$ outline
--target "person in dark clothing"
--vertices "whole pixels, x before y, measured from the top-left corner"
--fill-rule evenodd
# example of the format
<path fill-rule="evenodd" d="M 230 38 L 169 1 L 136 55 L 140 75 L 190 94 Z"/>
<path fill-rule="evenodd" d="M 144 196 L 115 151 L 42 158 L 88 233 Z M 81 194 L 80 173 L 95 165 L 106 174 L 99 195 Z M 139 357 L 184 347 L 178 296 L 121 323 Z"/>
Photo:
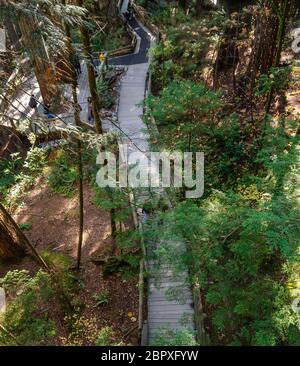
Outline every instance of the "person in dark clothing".
<path fill-rule="evenodd" d="M 94 119 L 93 112 L 92 102 L 92 98 L 90 97 L 89 96 L 87 100 L 88 104 L 88 121 L 91 121 L 89 120 Z"/>
<path fill-rule="evenodd" d="M 74 53 L 73 61 L 73 65 L 75 69 L 76 75 L 78 76 L 80 75 L 82 71 L 81 68 L 80 60 L 77 54 L 78 53 Z"/>
<path fill-rule="evenodd" d="M 37 102 L 33 93 L 30 98 L 29 103 L 30 108 L 34 109 L 36 113 L 37 111 Z"/>
<path fill-rule="evenodd" d="M 129 2 L 128 7 L 128 19 L 129 21 L 133 19 L 134 14 L 133 9 L 131 2 Z"/>
<path fill-rule="evenodd" d="M 46 103 L 45 105 L 44 103 L 44 114 L 48 115 L 50 112 L 50 104 Z"/>

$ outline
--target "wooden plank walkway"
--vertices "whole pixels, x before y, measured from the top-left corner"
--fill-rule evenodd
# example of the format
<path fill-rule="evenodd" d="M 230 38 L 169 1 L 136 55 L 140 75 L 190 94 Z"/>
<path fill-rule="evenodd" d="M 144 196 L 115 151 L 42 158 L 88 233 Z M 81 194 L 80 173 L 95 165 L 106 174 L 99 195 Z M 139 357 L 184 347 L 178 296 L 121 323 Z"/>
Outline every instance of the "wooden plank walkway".
<path fill-rule="evenodd" d="M 183 269 L 181 272 L 176 274 L 166 260 L 161 259 L 160 263 L 149 262 L 150 275 L 148 285 L 148 345 L 154 344 L 156 336 L 161 333 L 162 329 L 166 329 L 176 331 L 188 330 L 194 332 L 195 327 L 194 322 L 194 313 L 191 289 L 188 280 L 188 274 L 187 269 Z M 119 125 L 126 135 L 122 137 L 122 142 L 130 145 L 129 153 L 143 150 L 146 156 L 149 156 L 149 135 L 146 130 L 146 126 L 142 120 L 143 108 L 142 103 L 145 94 L 147 74 L 149 67 L 149 61 L 140 64 L 141 57 L 137 58 L 138 62 L 134 64 L 134 55 L 128 63 L 128 56 L 126 62 L 128 69 L 121 82 L 118 118 Z M 173 298 L 168 297 L 169 292 L 176 287 L 180 289 L 181 296 Z M 170 247 L 176 251 L 179 246 L 181 251 L 186 249 L 183 243 L 170 242 Z M 139 35 L 144 39 L 149 37 L 143 28 L 139 28 Z M 139 203 L 148 198 L 143 192 L 137 199 Z M 145 56 L 140 54 L 149 51 L 146 49 L 140 49 L 139 56 Z M 150 251 L 158 249 L 161 243 L 157 243 Z M 136 28 L 136 22 L 133 26 Z"/>

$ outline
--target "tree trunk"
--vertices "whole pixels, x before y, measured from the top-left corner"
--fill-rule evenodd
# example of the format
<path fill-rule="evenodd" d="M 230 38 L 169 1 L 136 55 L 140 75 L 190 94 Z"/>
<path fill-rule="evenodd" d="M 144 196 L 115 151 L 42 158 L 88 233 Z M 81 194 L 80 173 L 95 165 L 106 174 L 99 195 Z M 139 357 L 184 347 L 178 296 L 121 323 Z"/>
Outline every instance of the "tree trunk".
<path fill-rule="evenodd" d="M 285 33 L 287 21 L 291 4 L 290 0 L 284 0 L 278 4 L 278 8 L 279 10 L 277 14 L 278 18 L 278 23 L 279 23 L 277 32 L 276 41 L 276 51 L 273 62 L 273 67 L 278 67 L 280 62 L 282 49 L 283 47 L 283 42 L 285 37 Z M 274 90 L 272 87 L 268 95 L 266 105 L 266 115 L 270 112 Z"/>
<path fill-rule="evenodd" d="M 20 235 L 20 230 L 15 222 L 11 216 L 0 202 L 0 258 L 5 259 L 19 259 L 23 258 L 26 254 L 26 244 L 23 239 L 23 235 Z"/>
<path fill-rule="evenodd" d="M 0 258 L 5 259 L 19 259 L 23 258 L 26 254 L 26 250 L 28 249 L 37 261 L 42 268 L 49 274 L 54 285 L 62 299 L 64 299 L 70 310 L 73 310 L 73 306 L 70 301 L 64 290 L 59 283 L 59 281 L 44 260 L 38 253 L 28 239 L 21 230 L 18 225 L 7 211 L 4 206 L 0 203 Z"/>
<path fill-rule="evenodd" d="M 20 38 L 18 33 L 17 32 L 15 25 L 12 21 L 11 19 L 7 18 L 4 21 L 5 28 L 7 29 L 8 35 L 11 42 L 14 50 L 19 51 L 21 47 L 20 42 Z"/>
<path fill-rule="evenodd" d="M 35 30 L 38 28 L 36 19 L 31 15 L 26 15 L 26 17 L 23 13 L 19 13 L 19 25 L 21 30 L 22 36 L 22 42 L 29 54 L 31 61 L 40 89 L 44 104 L 51 104 L 53 97 L 57 96 L 58 90 L 57 83 L 55 77 L 55 69 L 49 58 L 48 54 L 43 37 Z"/>
<path fill-rule="evenodd" d="M 84 209 L 83 207 L 84 203 L 83 190 L 83 182 L 82 159 L 81 142 L 79 139 L 77 142 L 77 153 L 78 157 L 77 164 L 78 172 L 79 194 L 78 198 L 79 202 L 79 231 L 77 251 L 77 263 L 76 267 L 79 271 L 81 261 L 81 257 L 83 238 L 84 213 Z M 72 63 L 74 54 L 73 46 L 72 48 L 70 29 L 67 23 L 65 27 L 67 39 L 67 55 L 69 64 L 71 69 L 72 81 L 72 92 L 74 112 L 74 117 L 76 126 L 81 126 L 80 113 L 80 108 L 78 103 L 77 90 L 77 82 L 76 73 Z M 65 5 L 65 0 L 61 2 Z"/>
<path fill-rule="evenodd" d="M 97 133 L 102 134 L 102 126 L 98 109 L 99 101 L 99 97 L 97 92 L 95 72 L 93 65 L 93 62 L 91 54 L 90 36 L 89 35 L 88 30 L 84 24 L 80 27 L 84 48 L 83 46 L 84 55 L 86 59 L 87 70 L 88 72 L 89 87 L 92 100 L 92 106 L 93 114 L 95 122 L 95 126 Z M 78 6 L 83 6 L 83 0 L 77 0 Z"/>
<path fill-rule="evenodd" d="M 195 6 L 196 15 L 199 16 L 201 13 L 203 9 L 204 1 L 205 0 L 197 0 Z"/>
<path fill-rule="evenodd" d="M 81 142 L 79 139 L 77 143 L 78 159 L 77 164 L 78 168 L 79 180 L 79 236 L 78 240 L 77 257 L 77 265 L 76 267 L 78 271 L 80 269 L 81 257 L 83 239 L 84 217 L 84 206 L 83 185 L 83 176 L 82 161 Z"/>
<path fill-rule="evenodd" d="M 184 10 L 185 13 L 187 13 L 189 8 L 189 0 L 179 0 L 178 2 L 180 7 Z"/>

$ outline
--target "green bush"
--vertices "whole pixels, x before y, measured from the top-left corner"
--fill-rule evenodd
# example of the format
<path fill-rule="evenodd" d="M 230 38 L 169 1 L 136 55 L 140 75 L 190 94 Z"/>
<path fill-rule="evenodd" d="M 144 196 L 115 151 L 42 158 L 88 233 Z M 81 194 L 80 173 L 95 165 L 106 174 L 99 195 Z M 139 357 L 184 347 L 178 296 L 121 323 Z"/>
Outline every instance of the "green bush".
<path fill-rule="evenodd" d="M 193 331 L 187 329 L 185 330 L 175 330 L 163 328 L 156 331 L 153 342 L 152 342 L 151 346 L 196 346 L 197 344 L 195 339 L 195 335 Z"/>
<path fill-rule="evenodd" d="M 106 80 L 102 78 L 98 78 L 97 81 L 97 90 L 100 97 L 101 107 L 108 109 L 112 107 L 115 102 L 115 100 L 114 96 L 110 94 L 109 88 L 108 84 Z"/>
<path fill-rule="evenodd" d="M 48 154 L 48 149 L 34 147 L 27 152 L 27 156 L 25 160 L 20 157 L 18 153 L 11 155 L 10 159 L 6 160 L 0 161 L 0 197 L 8 202 L 8 204 L 15 203 L 22 194 L 27 191 L 30 186 L 35 182 L 36 178 L 40 176 L 45 165 Z"/>
<path fill-rule="evenodd" d="M 43 250 L 40 254 L 45 261 L 54 271 L 55 276 L 62 289 L 68 294 L 72 294 L 74 291 L 76 282 L 75 277 L 71 271 L 72 262 L 70 258 L 60 253 L 55 252 L 51 252 L 47 250 Z"/>
<path fill-rule="evenodd" d="M 70 154 L 69 154 L 62 150 L 62 154 L 55 161 L 47 180 L 49 185 L 55 192 L 67 197 L 72 197 L 76 192 L 76 183 L 78 179 L 77 167 L 75 157 L 72 158 Z"/>
<path fill-rule="evenodd" d="M 289 79 L 288 77 L 291 71 L 291 67 L 275 67 L 277 68 L 272 67 L 268 75 L 264 75 L 266 74 L 261 75 L 258 81 L 258 84 L 256 88 L 256 96 L 259 96 L 267 94 L 272 88 L 273 92 L 278 92 L 283 89 L 288 85 Z"/>
<path fill-rule="evenodd" d="M 22 166 L 23 160 L 18 153 L 14 154 L 11 154 L 10 159 L 0 160 L 0 198 L 2 195 L 4 198 L 9 191 L 9 189 L 16 181 L 16 177 Z"/>
<path fill-rule="evenodd" d="M 0 344 L 9 345 L 45 345 L 51 343 L 51 338 L 56 334 L 55 325 L 49 318 L 49 301 L 52 299 L 54 292 L 51 286 L 49 276 L 41 270 L 32 278 L 27 270 L 20 271 L 16 270 L 7 273 L 5 277 L 0 280 L 1 285 L 5 288 L 10 295 L 14 294 L 14 299 L 9 302 L 5 313 L 0 316 L 0 322 L 13 337 L 4 332 L 0 332 Z"/>
<path fill-rule="evenodd" d="M 98 293 L 99 294 L 94 295 L 94 298 L 96 302 L 97 306 L 104 305 L 108 304 L 110 296 L 109 293 L 109 291 L 105 289 Z"/>
<path fill-rule="evenodd" d="M 122 346 L 126 345 L 121 342 L 115 342 L 114 340 L 115 336 L 114 332 L 112 328 L 108 326 L 107 326 L 100 329 L 98 336 L 95 343 L 96 346 Z"/>

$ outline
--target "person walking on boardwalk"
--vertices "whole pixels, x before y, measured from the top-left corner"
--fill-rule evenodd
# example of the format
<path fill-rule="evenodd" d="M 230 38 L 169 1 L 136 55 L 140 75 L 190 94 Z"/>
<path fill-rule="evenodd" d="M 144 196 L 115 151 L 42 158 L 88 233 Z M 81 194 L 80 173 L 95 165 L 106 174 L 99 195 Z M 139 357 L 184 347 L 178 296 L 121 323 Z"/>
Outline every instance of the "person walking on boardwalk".
<path fill-rule="evenodd" d="M 91 121 L 89 120 L 94 119 L 93 113 L 92 102 L 92 98 L 90 97 L 89 96 L 87 100 L 88 104 L 88 121 Z"/>
<path fill-rule="evenodd" d="M 77 53 L 74 53 L 73 60 L 73 65 L 75 69 L 76 75 L 77 76 L 79 76 L 81 73 L 82 72 L 81 67 L 80 61 L 79 57 Z"/>
<path fill-rule="evenodd" d="M 29 106 L 30 108 L 35 110 L 35 113 L 37 113 L 37 102 L 35 97 L 34 94 L 32 94 L 29 101 Z"/>

